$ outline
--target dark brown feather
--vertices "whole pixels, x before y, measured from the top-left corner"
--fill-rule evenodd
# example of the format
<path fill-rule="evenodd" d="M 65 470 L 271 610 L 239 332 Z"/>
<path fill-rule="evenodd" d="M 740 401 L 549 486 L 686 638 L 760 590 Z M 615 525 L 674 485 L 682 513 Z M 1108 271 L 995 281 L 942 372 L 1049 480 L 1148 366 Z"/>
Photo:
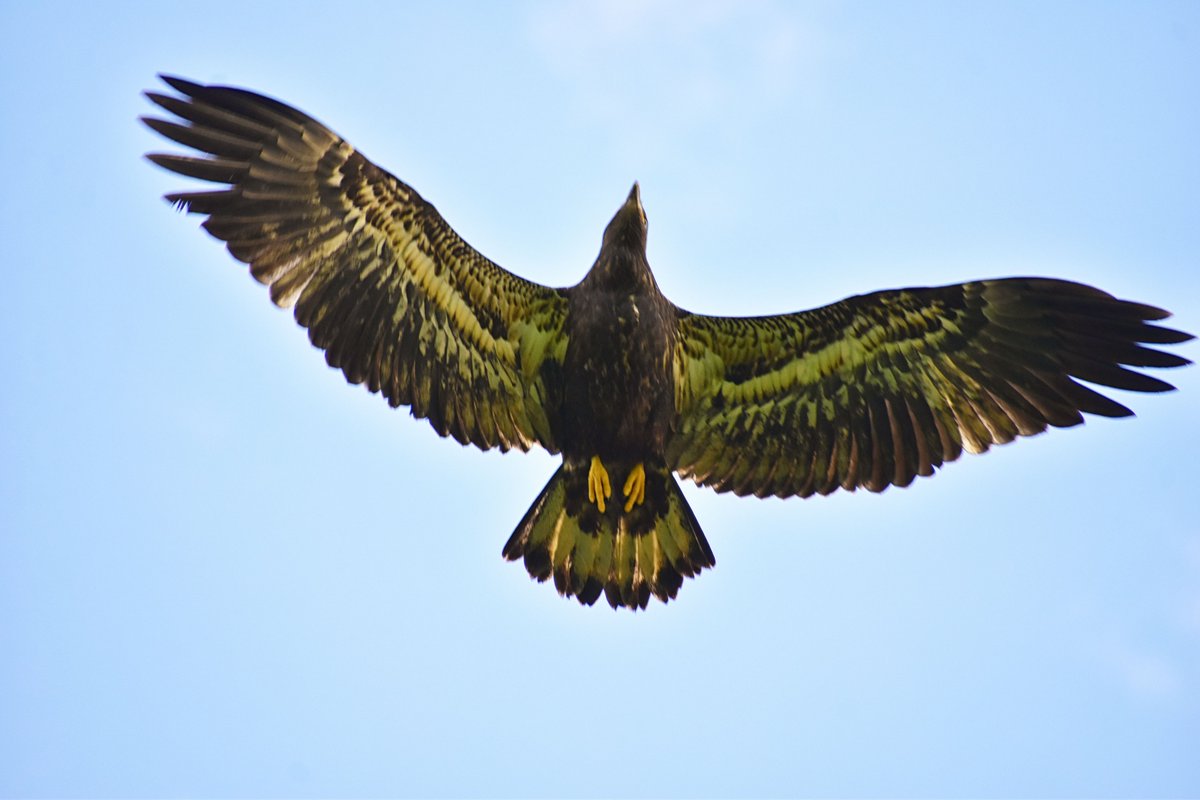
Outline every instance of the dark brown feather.
<path fill-rule="evenodd" d="M 660 292 L 646 260 L 646 219 L 636 184 L 605 232 L 599 256 L 583 281 L 571 289 L 552 289 L 520 279 L 472 249 L 415 190 L 372 163 L 331 130 L 299 110 L 253 92 L 162 77 L 179 94 L 145 93 L 173 119 L 143 118 L 148 127 L 191 152 L 147 155 L 157 166 L 220 188 L 167 194 L 171 203 L 205 217 L 203 224 L 296 318 L 333 368 L 429 422 L 438 433 L 485 449 L 540 446 L 563 455 L 563 463 L 504 547 L 505 558 L 522 560 L 531 576 L 590 606 L 603 594 L 613 607 L 645 608 L 651 596 L 667 602 L 689 578 L 716 561 L 671 471 L 722 491 L 780 497 L 905 486 L 969 451 L 1083 422 L 1083 414 L 1129 416 L 1130 409 L 1080 381 L 1126 391 L 1161 392 L 1172 386 L 1139 368 L 1185 366 L 1188 359 L 1147 346 L 1185 343 L 1190 335 L 1156 324 L 1170 315 L 1159 307 L 1120 300 L 1087 285 L 1045 278 L 1016 278 L 864 294 L 806 312 L 753 318 L 709 317 L 677 309 Z M 628 509 L 616 493 L 604 508 L 587 496 L 592 457 L 607 465 L 618 488 L 644 465 L 646 498 Z"/>
<path fill-rule="evenodd" d="M 723 492 L 805 496 L 828 487 L 834 476 L 842 488 L 902 486 L 957 458 L 963 448 L 976 452 L 1046 429 L 1081 424 L 1083 413 L 1114 417 L 1130 415 L 1127 407 L 1078 381 L 1129 391 L 1161 392 L 1172 386 L 1132 368 L 1185 366 L 1188 359 L 1144 345 L 1187 342 L 1189 334 L 1149 323 L 1169 316 L 1156 306 L 1119 300 L 1096 288 L 1055 279 L 1015 278 L 933 288 L 908 289 L 858 296 L 812 311 L 769 317 L 735 319 L 680 313 L 681 358 L 676 371 L 686 391 L 667 458 L 680 473 Z M 787 460 L 767 471 L 753 469 L 755 459 Z M 791 409 L 827 408 L 833 402 L 834 413 L 791 413 Z M 729 439 L 737 443 L 732 452 L 721 444 Z"/>
<path fill-rule="evenodd" d="M 556 452 L 550 419 L 559 388 L 543 386 L 539 361 L 563 358 L 566 299 L 562 292 L 533 284 L 501 269 L 468 246 L 415 191 L 369 162 L 321 123 L 278 101 L 239 89 L 206 86 L 164 75 L 164 81 L 183 96 L 148 92 L 147 97 L 180 121 L 146 118 L 144 123 L 165 137 L 207 155 L 150 154 L 150 161 L 182 175 L 228 186 L 216 191 L 170 193 L 167 200 L 206 217 L 205 227 L 270 288 L 275 303 L 295 306 L 296 318 L 331 365 L 342 369 L 347 379 L 383 393 L 392 405 L 408 404 L 441 434 L 484 447 L 527 447 L 536 442 Z"/>

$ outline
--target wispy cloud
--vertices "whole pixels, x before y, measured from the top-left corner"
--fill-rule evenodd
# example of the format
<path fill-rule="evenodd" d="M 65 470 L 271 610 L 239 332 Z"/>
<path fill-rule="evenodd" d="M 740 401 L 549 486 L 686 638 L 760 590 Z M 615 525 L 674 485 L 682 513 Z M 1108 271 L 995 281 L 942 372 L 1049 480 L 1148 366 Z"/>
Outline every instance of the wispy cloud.
<path fill-rule="evenodd" d="M 1111 642 L 1107 654 L 1109 662 L 1114 668 L 1125 687 L 1133 697 L 1148 700 L 1161 700 L 1176 697 L 1182 689 L 1182 677 L 1179 665 L 1164 655 L 1133 645 L 1126 641 Z"/>
<path fill-rule="evenodd" d="M 1191 644 L 1200 633 L 1200 535 L 1182 538 L 1179 563 L 1184 566 L 1182 585 L 1166 593 L 1156 614 L 1149 620 L 1143 620 L 1139 634 L 1127 621 L 1120 627 L 1110 627 L 1101 640 L 1101 657 L 1132 697 L 1147 701 L 1179 700 L 1183 695 L 1192 695 L 1199 688 L 1191 678 L 1195 673 L 1195 649 Z"/>
<path fill-rule="evenodd" d="M 613 2 L 548 3 L 536 6 L 529 25 L 530 41 L 553 75 L 569 86 L 565 98 L 590 120 L 639 130 L 643 146 L 647 136 L 702 122 L 715 125 L 735 124 L 756 109 L 769 109 L 794 100 L 797 94 L 816 85 L 819 68 L 828 53 L 829 40 L 810 10 L 764 0 L 753 2 L 662 0 L 617 0 Z"/>

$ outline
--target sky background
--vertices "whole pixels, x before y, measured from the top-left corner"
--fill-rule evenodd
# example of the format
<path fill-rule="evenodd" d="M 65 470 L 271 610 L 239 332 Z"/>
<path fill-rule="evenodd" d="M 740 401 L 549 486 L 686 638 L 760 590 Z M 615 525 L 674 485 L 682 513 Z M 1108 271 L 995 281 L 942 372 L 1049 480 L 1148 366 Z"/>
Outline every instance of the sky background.
<path fill-rule="evenodd" d="M 1200 332 L 1200 3 L 860 3 L 662 2 L 470 4 L 0 3 L 0 121 L 4 371 L 0 414 L 0 794 L 12 796 L 227 796 L 1200 795 L 1200 503 L 1200 368 L 1170 371 L 1176 394 L 1118 397 L 1140 416 L 1042 435 L 963 460 L 905 490 L 764 502 L 684 487 L 719 561 L 671 602 L 636 615 L 564 600 L 500 557 L 501 546 L 556 465 L 546 454 L 484 454 L 438 438 L 428 426 L 345 381 L 221 246 L 159 198 L 185 183 L 140 159 L 144 151 L 172 149 L 136 122 L 158 71 L 255 88 L 311 112 L 430 199 L 467 241 L 509 269 L 546 284 L 573 285 L 592 264 L 604 225 L 638 179 L 650 222 L 649 256 L 662 289 L 679 305 L 703 313 L 754 314 L 805 309 L 865 291 L 1028 273 L 1070 278 L 1174 310 L 1178 327 Z"/>

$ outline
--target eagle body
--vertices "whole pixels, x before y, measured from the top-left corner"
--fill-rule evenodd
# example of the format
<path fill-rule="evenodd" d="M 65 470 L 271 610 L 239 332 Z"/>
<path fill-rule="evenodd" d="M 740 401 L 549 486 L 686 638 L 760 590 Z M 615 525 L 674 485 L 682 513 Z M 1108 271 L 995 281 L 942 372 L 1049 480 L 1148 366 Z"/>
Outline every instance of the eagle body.
<path fill-rule="evenodd" d="M 484 449 L 543 448 L 563 460 L 514 531 L 501 552 L 562 593 L 590 606 L 603 594 L 612 607 L 645 608 L 650 598 L 674 599 L 684 580 L 715 564 L 715 557 L 674 476 L 738 495 L 789 497 L 907 485 L 969 452 L 1084 421 L 1083 415 L 1132 416 L 1130 409 L 1085 384 L 1139 392 L 1163 392 L 1174 387 L 1140 370 L 1185 366 L 1189 360 L 1157 347 L 1190 341 L 1191 335 L 1158 324 L 1169 312 L 1078 283 L 1050 278 L 1017 277 L 872 292 L 806 311 L 748 318 L 703 315 L 675 307 L 659 290 L 646 259 L 647 222 L 637 183 L 604 232 L 598 257 L 581 282 L 565 289 L 538 285 L 504 269 L 468 245 L 414 189 L 374 164 L 332 130 L 291 106 L 253 92 L 162 77 L 177 94 L 146 93 L 172 119 L 142 118 L 148 127 L 194 153 L 147 155 L 152 163 L 217 188 L 168 194 L 168 201 L 205 217 L 203 224 L 308 331 L 311 341 L 344 376 L 429 421 L 438 434 Z"/>
<path fill-rule="evenodd" d="M 535 579 L 553 576 L 560 591 L 590 604 L 603 590 L 612 606 L 645 607 L 651 594 L 666 598 L 674 596 L 683 579 L 716 561 L 664 458 L 676 413 L 673 362 L 677 324 L 676 308 L 662 295 L 646 260 L 646 221 L 637 184 L 606 230 L 599 256 L 585 278 L 568 292 L 565 326 L 568 341 L 562 368 L 564 392 L 555 432 L 564 462 L 502 551 L 508 559 L 522 558 Z M 615 487 L 622 488 L 636 469 L 645 481 L 641 500 L 632 504 L 598 499 L 589 482 L 593 475 L 592 459 L 597 459 Z M 582 553 L 603 548 L 605 556 L 575 558 Z M 572 551 L 564 550 L 566 541 L 574 542 Z"/>
<path fill-rule="evenodd" d="M 658 289 L 645 258 L 644 223 L 637 186 L 614 220 L 599 258 L 582 282 L 570 291 L 566 322 L 568 341 L 564 365 L 565 401 L 563 412 L 562 450 L 565 458 L 588 458 L 598 453 L 605 462 L 610 458 L 637 461 L 648 458 L 663 461 L 667 436 L 674 418 L 674 378 L 671 360 L 675 342 L 676 310 Z M 619 237 L 629 237 L 630 243 L 621 242 Z"/>

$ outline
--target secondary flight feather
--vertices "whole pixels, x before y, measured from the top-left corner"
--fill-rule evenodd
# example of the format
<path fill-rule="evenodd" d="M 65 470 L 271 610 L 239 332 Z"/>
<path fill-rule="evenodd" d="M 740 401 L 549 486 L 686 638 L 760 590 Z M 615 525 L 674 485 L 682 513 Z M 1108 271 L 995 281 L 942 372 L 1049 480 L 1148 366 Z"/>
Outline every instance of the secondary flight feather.
<path fill-rule="evenodd" d="M 603 594 L 612 607 L 646 608 L 650 597 L 674 599 L 684 579 L 716 564 L 712 551 L 675 480 L 676 473 L 719 491 L 782 497 L 907 485 L 968 451 L 1083 422 L 1083 414 L 1130 416 L 1130 409 L 1077 381 L 1138 392 L 1162 392 L 1174 387 L 1135 368 L 1185 366 L 1189 360 L 1154 346 L 1184 343 L 1191 335 L 1157 324 L 1170 315 L 1158 307 L 1118 299 L 1091 286 L 1046 278 L 1015 278 L 875 292 L 809 311 L 753 318 L 706 316 L 679 309 L 661 293 L 645 257 L 647 223 L 637 183 L 606 228 L 598 257 L 580 284 L 565 288 L 542 287 L 502 268 L 468 245 L 412 187 L 375 165 L 332 130 L 291 106 L 252 92 L 163 76 L 175 94 L 145 93 L 173 118 L 142 118 L 147 126 L 193 153 L 146 156 L 170 171 L 219 185 L 216 190 L 169 193 L 167 200 L 205 218 L 203 224 L 286 307 L 347 379 L 428 420 L 439 434 L 485 449 L 542 447 L 563 461 L 502 549 L 506 559 L 522 559 L 531 576 L 590 606 Z"/>

